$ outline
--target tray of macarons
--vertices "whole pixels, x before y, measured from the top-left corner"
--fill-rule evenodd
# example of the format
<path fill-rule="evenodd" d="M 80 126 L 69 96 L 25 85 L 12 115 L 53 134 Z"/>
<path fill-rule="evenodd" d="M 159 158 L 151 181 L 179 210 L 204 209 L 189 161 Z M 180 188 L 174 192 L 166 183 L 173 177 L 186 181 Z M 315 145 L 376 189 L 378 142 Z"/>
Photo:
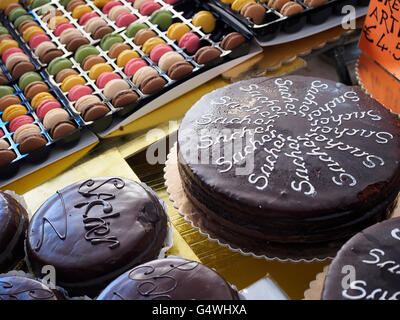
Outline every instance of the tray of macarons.
<path fill-rule="evenodd" d="M 210 0 L 210 6 L 212 10 L 226 12 L 221 14 L 230 21 L 233 17 L 254 34 L 260 45 L 268 45 L 268 42 L 278 36 L 285 39 L 284 34 L 291 34 L 295 33 L 301 38 L 323 30 L 317 26 L 324 24 L 328 27 L 332 27 L 341 23 L 342 11 L 343 7 L 349 5 L 355 8 L 368 7 L 370 0 Z M 301 32 L 306 25 L 315 26 L 312 28 L 308 28 L 307 32 Z M 334 24 L 326 23 L 330 20 L 335 20 Z M 290 41 L 297 38 L 289 37 Z"/>
<path fill-rule="evenodd" d="M 133 120 L 139 109 L 142 115 L 168 102 L 235 65 L 237 61 L 243 61 L 260 52 L 261 48 L 252 42 L 252 34 L 243 30 L 239 24 L 232 25 L 222 20 L 218 14 L 205 10 L 209 7 L 202 1 L 170 0 L 135 0 L 119 0 L 115 1 L 103 0 L 61 0 L 55 1 L 38 0 L 24 3 L 22 8 L 16 6 L 4 15 L 11 29 L 15 29 L 20 41 L 32 51 L 32 57 L 40 63 L 52 86 L 56 87 L 64 96 L 72 113 L 83 120 L 84 125 L 100 135 L 118 129 L 121 125 Z M 18 17 L 11 15 L 17 10 L 22 11 Z M 251 52 L 252 45 L 257 47 Z"/>

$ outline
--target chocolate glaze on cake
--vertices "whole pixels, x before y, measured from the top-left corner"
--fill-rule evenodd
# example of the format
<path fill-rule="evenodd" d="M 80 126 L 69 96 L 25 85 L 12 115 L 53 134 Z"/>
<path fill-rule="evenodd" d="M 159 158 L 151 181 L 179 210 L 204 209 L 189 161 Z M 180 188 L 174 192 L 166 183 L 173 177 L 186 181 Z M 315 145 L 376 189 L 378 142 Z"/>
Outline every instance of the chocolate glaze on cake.
<path fill-rule="evenodd" d="M 168 258 L 149 262 L 139 266 L 125 273 L 111 283 L 99 296 L 96 300 L 239 300 L 238 293 L 217 273 L 213 270 L 198 262 L 177 258 Z"/>
<path fill-rule="evenodd" d="M 295 76 L 283 78 L 261 78 L 240 82 L 215 91 L 205 96 L 192 107 L 185 116 L 179 129 L 178 142 L 179 169 L 186 194 L 204 217 L 198 224 L 218 235 L 219 239 L 243 250 L 262 255 L 267 251 L 280 258 L 310 258 L 334 255 L 343 242 L 357 232 L 385 218 L 392 210 L 400 187 L 400 129 L 398 121 L 387 109 L 357 89 L 323 79 Z"/>
<path fill-rule="evenodd" d="M 24 251 L 24 243 L 29 221 L 27 212 L 15 199 L 6 193 L 0 192 L 0 273 L 5 272 L 16 265 L 20 261 L 22 260 L 25 254 Z"/>
<path fill-rule="evenodd" d="M 46 286 L 40 282 L 35 280 L 24 277 L 18 276 L 5 276 L 0 278 L 0 300 L 58 300 L 56 293 Z"/>
<path fill-rule="evenodd" d="M 322 299 L 329 300 L 400 300 L 400 218 L 394 218 L 374 225 L 357 234 L 346 243 L 340 250 L 331 264 L 325 281 L 322 295 Z"/>
<path fill-rule="evenodd" d="M 57 284 L 66 289 L 71 295 L 95 295 L 113 279 L 133 267 L 157 257 L 166 237 L 167 227 L 167 218 L 163 208 L 155 195 L 144 188 L 141 184 L 122 178 L 101 177 L 92 179 L 74 184 L 58 192 L 50 198 L 41 206 L 32 219 L 29 226 L 26 246 L 28 259 L 32 269 L 36 276 L 41 276 L 41 270 L 44 265 L 52 265 L 56 268 Z"/>

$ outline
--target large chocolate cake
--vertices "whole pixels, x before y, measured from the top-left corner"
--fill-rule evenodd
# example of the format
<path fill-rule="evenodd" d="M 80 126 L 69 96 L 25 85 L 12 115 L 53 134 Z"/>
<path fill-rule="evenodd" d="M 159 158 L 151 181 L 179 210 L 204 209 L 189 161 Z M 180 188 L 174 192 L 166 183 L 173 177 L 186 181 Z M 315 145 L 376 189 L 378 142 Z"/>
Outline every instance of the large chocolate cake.
<path fill-rule="evenodd" d="M 243 251 L 275 258 L 310 259 L 334 256 L 340 246 L 350 237 L 359 231 L 387 217 L 393 209 L 400 187 L 400 129 L 398 119 L 387 109 L 357 89 L 323 79 L 295 76 L 283 78 L 261 78 L 240 82 L 215 91 L 205 96 L 190 109 L 183 120 L 178 133 L 178 148 L 179 170 L 185 193 L 199 212 L 201 218 L 191 222 L 212 237 Z"/>
<path fill-rule="evenodd" d="M 30 267 L 37 277 L 43 276 L 42 271 L 43 266 L 49 265 L 55 267 L 57 284 L 65 289 L 72 295 L 96 295 L 111 281 L 124 272 L 137 265 L 157 258 L 166 238 L 167 228 L 167 216 L 158 198 L 141 184 L 127 179 L 102 177 L 79 182 L 59 191 L 45 202 L 34 215 L 30 223 L 27 234 L 26 249 Z"/>

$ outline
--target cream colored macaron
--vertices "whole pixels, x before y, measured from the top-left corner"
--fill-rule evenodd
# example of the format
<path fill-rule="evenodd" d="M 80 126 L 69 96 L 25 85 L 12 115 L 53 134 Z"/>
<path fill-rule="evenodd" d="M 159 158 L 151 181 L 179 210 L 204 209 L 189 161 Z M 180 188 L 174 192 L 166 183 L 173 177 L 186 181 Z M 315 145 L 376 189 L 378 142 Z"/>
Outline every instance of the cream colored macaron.
<path fill-rule="evenodd" d="M 141 83 L 147 78 L 153 76 L 158 76 L 158 71 L 153 68 L 149 66 L 147 66 L 138 70 L 133 77 L 132 81 L 136 86 L 140 86 Z"/>
<path fill-rule="evenodd" d="M 113 79 L 106 84 L 104 88 L 104 94 L 106 98 L 111 99 L 113 98 L 121 91 L 130 89 L 130 87 L 128 83 L 124 80 L 120 79 Z"/>
<path fill-rule="evenodd" d="M 78 112 L 83 113 L 86 109 L 88 107 L 96 103 L 101 103 L 101 99 L 98 96 L 94 95 L 86 95 L 77 100 L 76 105 L 75 103 L 75 108 Z"/>
<path fill-rule="evenodd" d="M 185 60 L 183 56 L 180 54 L 174 51 L 170 51 L 172 52 L 168 52 L 161 57 L 158 63 L 159 68 L 164 71 L 168 71 L 171 66 L 177 62 L 183 61 Z"/>
<path fill-rule="evenodd" d="M 9 144 L 5 139 L 1 138 L 0 141 L 0 150 L 4 150 L 8 149 L 10 145 Z"/>
<path fill-rule="evenodd" d="M 55 108 L 57 109 L 53 109 L 46 113 L 46 114 L 43 120 L 43 124 L 46 129 L 51 129 L 56 125 L 61 122 L 69 120 L 70 116 L 67 111 L 61 108 Z"/>
<path fill-rule="evenodd" d="M 33 124 L 26 124 L 24 125 L 23 125 L 16 130 L 13 136 L 13 141 L 14 139 L 15 143 L 21 143 L 25 137 L 35 134 L 40 134 L 41 132 L 41 130 L 37 125 Z"/>

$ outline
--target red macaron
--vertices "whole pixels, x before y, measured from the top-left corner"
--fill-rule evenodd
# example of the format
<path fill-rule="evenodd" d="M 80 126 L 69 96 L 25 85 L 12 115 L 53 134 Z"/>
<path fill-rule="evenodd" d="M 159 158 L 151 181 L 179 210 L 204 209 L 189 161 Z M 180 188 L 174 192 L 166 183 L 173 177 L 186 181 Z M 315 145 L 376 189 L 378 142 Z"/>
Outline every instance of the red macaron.
<path fill-rule="evenodd" d="M 27 115 L 22 115 L 17 117 L 10 122 L 9 127 L 10 132 L 14 132 L 19 128 L 24 125 L 33 123 L 34 121 L 35 120 L 31 117 Z"/>
<path fill-rule="evenodd" d="M 68 95 L 68 99 L 71 101 L 76 101 L 80 98 L 84 96 L 89 95 L 93 93 L 93 89 L 91 87 L 84 85 L 77 85 L 73 87 L 72 87 L 69 92 Z"/>
<path fill-rule="evenodd" d="M 6 62 L 8 57 L 13 54 L 16 53 L 24 53 L 24 51 L 22 49 L 18 48 L 9 48 L 11 49 L 7 49 L 4 53 L 3 52 L 2 59 L 4 63 Z"/>
<path fill-rule="evenodd" d="M 62 106 L 59 101 L 58 101 L 54 99 L 49 99 L 51 100 L 46 100 L 40 103 L 38 107 L 36 108 L 36 112 L 37 116 L 41 119 L 43 119 L 47 113 L 48 112 L 53 109 L 60 108 L 62 108 Z"/>
<path fill-rule="evenodd" d="M 67 22 L 62 22 L 55 27 L 54 31 L 53 31 L 55 36 L 59 37 L 62 33 L 64 31 L 67 29 L 71 28 L 75 28 L 71 23 Z"/>
<path fill-rule="evenodd" d="M 43 42 L 47 41 L 51 41 L 50 37 L 45 34 L 36 34 L 32 36 L 29 41 L 29 47 L 33 49 L 36 49 L 38 45 L 42 43 Z"/>

